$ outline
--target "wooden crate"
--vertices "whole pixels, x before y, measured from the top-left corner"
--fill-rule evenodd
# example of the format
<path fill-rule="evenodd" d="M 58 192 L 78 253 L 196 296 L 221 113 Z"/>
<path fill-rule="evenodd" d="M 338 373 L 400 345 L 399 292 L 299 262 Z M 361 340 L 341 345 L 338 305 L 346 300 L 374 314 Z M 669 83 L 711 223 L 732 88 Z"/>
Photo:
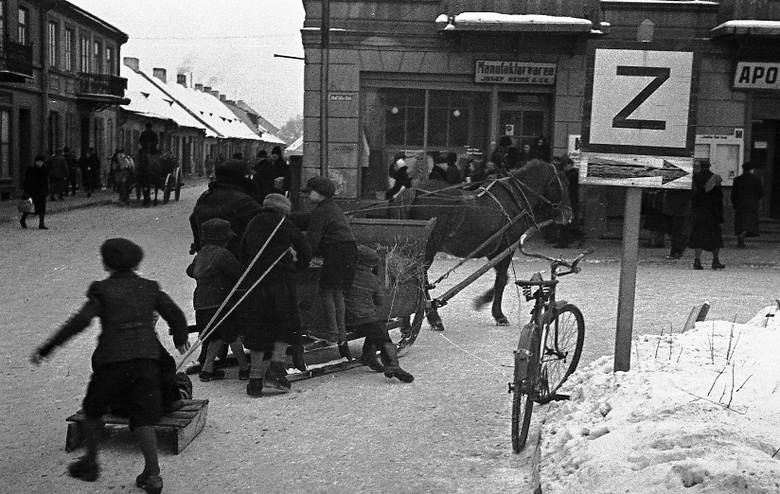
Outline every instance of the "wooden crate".
<path fill-rule="evenodd" d="M 159 423 L 154 426 L 158 436 L 170 436 L 173 454 L 179 454 L 201 431 L 205 427 L 209 400 L 184 400 L 183 406 L 177 410 L 163 416 Z M 83 440 L 81 425 L 86 418 L 82 411 L 80 410 L 66 419 L 68 423 L 65 449 L 69 452 L 79 447 Z M 109 414 L 102 417 L 103 423 L 107 426 L 128 426 L 130 421 L 126 418 Z"/>

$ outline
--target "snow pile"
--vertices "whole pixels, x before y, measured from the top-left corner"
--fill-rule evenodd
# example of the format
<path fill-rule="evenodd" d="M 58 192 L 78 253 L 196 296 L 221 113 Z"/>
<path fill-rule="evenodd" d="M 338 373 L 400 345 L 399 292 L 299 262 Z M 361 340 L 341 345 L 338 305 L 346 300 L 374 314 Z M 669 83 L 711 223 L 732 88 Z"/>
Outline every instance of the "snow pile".
<path fill-rule="evenodd" d="M 693 330 L 682 334 L 643 336 L 635 338 L 630 372 L 612 373 L 613 357 L 602 357 L 573 375 L 567 387 L 572 399 L 536 409 L 542 415 L 540 477 L 543 493 L 658 493 L 681 492 L 716 493 L 740 492 L 757 493 L 780 492 L 780 355 L 780 311 L 777 306 L 765 308 L 745 325 L 722 321 L 699 322 Z"/>

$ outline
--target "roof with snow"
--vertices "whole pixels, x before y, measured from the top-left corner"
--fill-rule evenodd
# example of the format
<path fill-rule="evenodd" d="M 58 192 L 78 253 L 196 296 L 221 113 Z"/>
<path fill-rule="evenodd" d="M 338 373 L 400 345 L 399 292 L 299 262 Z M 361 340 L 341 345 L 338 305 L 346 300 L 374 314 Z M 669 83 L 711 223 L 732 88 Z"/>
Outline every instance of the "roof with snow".
<path fill-rule="evenodd" d="M 171 121 L 179 126 L 206 131 L 206 126 L 190 115 L 185 109 L 143 76 L 124 64 L 120 68 L 120 75 L 128 80 L 125 95 L 131 102 L 126 105 L 121 105 L 122 109 L 145 117 Z"/>
<path fill-rule="evenodd" d="M 156 77 L 146 77 L 165 93 L 172 97 L 189 110 L 215 133 L 217 137 L 251 140 L 260 140 L 259 136 L 246 126 L 241 119 L 216 97 L 208 93 L 189 88 L 174 82 L 164 82 Z"/>
<path fill-rule="evenodd" d="M 493 12 L 464 12 L 454 16 L 439 15 L 435 21 L 438 29 L 447 32 L 470 31 L 540 32 L 567 33 L 569 34 L 590 33 L 594 23 L 587 19 L 570 17 L 533 14 L 505 14 Z"/>
<path fill-rule="evenodd" d="M 730 20 L 717 26 L 710 31 L 713 38 L 732 35 L 737 36 L 762 36 L 769 37 L 780 36 L 780 21 L 758 20 Z"/>
<path fill-rule="evenodd" d="M 294 155 L 302 156 L 303 154 L 304 143 L 303 136 L 300 136 L 292 143 L 285 149 L 285 154 L 289 156 Z"/>

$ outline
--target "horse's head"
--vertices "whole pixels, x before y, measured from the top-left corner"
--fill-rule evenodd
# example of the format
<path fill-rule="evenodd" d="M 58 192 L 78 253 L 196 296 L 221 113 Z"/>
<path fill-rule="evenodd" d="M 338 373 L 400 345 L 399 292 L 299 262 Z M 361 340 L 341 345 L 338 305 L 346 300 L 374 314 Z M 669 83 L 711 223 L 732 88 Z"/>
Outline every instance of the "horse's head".
<path fill-rule="evenodd" d="M 513 172 L 513 176 L 521 181 L 527 188 L 526 193 L 534 204 L 534 211 L 547 215 L 558 224 L 567 224 L 571 222 L 572 216 L 572 211 L 568 194 L 568 181 L 565 174 L 554 165 L 538 159 L 532 159 L 517 171 Z"/>

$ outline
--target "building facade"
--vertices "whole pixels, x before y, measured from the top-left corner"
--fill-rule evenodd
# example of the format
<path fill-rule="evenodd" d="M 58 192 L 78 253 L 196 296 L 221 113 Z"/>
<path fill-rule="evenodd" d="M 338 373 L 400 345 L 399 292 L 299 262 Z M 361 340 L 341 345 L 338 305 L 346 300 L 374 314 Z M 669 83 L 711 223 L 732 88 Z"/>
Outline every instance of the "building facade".
<path fill-rule="evenodd" d="M 502 135 L 510 136 L 518 148 L 543 137 L 550 142 L 550 155 L 577 155 L 577 144 L 582 132 L 589 50 L 595 43 L 648 41 L 670 43 L 695 53 L 697 64 L 694 119 L 697 157 L 708 157 L 728 187 L 745 159 L 758 164 L 767 191 L 761 215 L 780 219 L 780 157 L 777 153 L 780 89 L 776 77 L 780 53 L 780 3 L 760 0 L 696 1 L 559 0 L 539 1 L 416 0 L 376 1 L 304 0 L 306 15 L 302 34 L 306 63 L 305 73 L 303 182 L 311 175 L 328 174 L 337 182 L 341 198 L 374 198 L 386 187 L 388 163 L 399 150 L 427 167 L 437 154 L 457 153 L 461 168 L 470 157 L 487 159 Z M 582 186 L 583 203 L 591 232 L 602 236 L 621 231 L 623 193 L 618 188 Z M 738 80 L 745 70 L 747 83 Z"/>
<path fill-rule="evenodd" d="M 10 199 L 18 190 L 23 172 L 37 154 L 50 155 L 55 149 L 67 146 L 78 155 L 91 146 L 101 159 L 105 177 L 108 170 L 107 158 L 115 150 L 117 130 L 117 105 L 123 103 L 126 81 L 119 76 L 120 48 L 128 40 L 127 35 L 104 21 L 64 0 L 2 0 L 0 4 L 2 46 L 0 50 L 0 199 Z"/>

